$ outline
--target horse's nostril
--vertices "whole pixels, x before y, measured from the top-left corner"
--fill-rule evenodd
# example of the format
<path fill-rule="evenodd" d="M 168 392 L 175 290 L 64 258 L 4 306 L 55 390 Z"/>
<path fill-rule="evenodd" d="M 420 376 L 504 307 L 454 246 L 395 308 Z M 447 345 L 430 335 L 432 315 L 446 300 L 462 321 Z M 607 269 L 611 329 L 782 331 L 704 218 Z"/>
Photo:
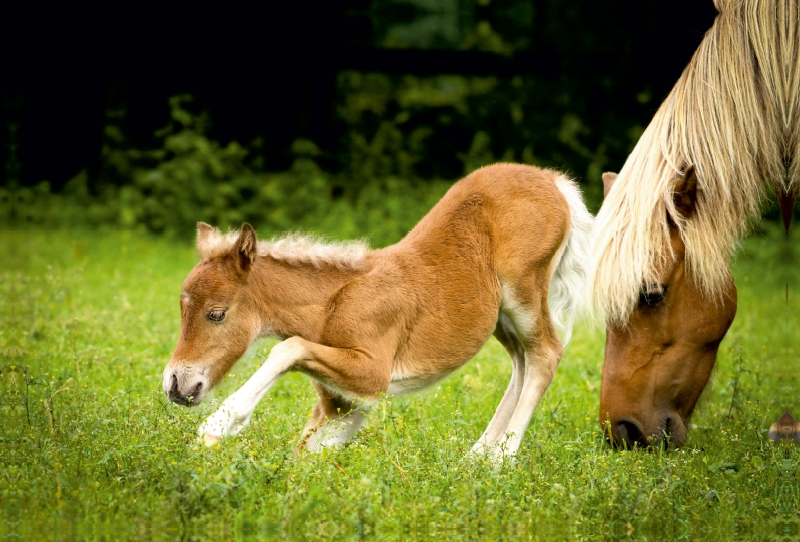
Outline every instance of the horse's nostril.
<path fill-rule="evenodd" d="M 680 447 L 685 443 L 687 435 L 687 431 L 682 419 L 679 415 L 674 417 L 670 416 L 665 419 L 664 426 L 665 445 L 676 448 Z"/>
<path fill-rule="evenodd" d="M 631 448 L 637 444 L 641 445 L 645 444 L 644 434 L 638 423 L 630 420 L 622 420 L 615 425 L 613 432 L 614 439 L 617 444 L 624 444 Z"/>
<path fill-rule="evenodd" d="M 178 391 L 178 383 L 177 376 L 173 373 L 171 380 L 170 395 L 176 394 Z"/>
<path fill-rule="evenodd" d="M 194 396 L 195 396 L 199 393 L 202 388 L 202 382 L 199 382 L 194 389 L 194 390 L 191 395 Z"/>

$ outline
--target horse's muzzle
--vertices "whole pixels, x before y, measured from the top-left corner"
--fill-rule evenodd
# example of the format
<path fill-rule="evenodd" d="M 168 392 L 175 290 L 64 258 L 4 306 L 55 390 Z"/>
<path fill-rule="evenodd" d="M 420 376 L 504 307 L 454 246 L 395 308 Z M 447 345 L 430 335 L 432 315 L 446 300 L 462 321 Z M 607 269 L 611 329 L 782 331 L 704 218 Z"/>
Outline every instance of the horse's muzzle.
<path fill-rule="evenodd" d="M 195 406 L 199 404 L 208 390 L 208 384 L 206 379 L 203 374 L 198 374 L 190 368 L 182 367 L 173 370 L 168 366 L 164 373 L 162 384 L 165 393 L 171 402 L 184 406 Z"/>
<path fill-rule="evenodd" d="M 685 443 L 687 436 L 687 430 L 680 416 L 674 414 L 664 417 L 657 427 L 646 430 L 638 421 L 631 417 L 626 417 L 611 421 L 607 427 L 607 439 L 612 446 L 624 447 L 630 449 L 637 447 L 642 448 L 657 447 L 678 448 Z"/>

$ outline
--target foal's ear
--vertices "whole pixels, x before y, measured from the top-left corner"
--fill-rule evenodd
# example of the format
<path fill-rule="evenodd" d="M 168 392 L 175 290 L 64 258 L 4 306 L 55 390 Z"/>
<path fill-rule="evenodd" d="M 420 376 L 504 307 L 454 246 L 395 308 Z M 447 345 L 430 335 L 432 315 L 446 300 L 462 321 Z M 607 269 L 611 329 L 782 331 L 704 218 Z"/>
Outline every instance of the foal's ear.
<path fill-rule="evenodd" d="M 617 178 L 618 174 L 614 172 L 604 172 L 602 176 L 604 191 L 604 200 L 607 196 Z"/>
<path fill-rule="evenodd" d="M 234 253 L 237 257 L 237 261 L 241 269 L 245 271 L 249 270 L 256 257 L 257 249 L 257 238 L 254 230 L 249 223 L 243 223 L 240 234 L 235 243 L 234 248 Z"/>
<path fill-rule="evenodd" d="M 203 222 L 197 222 L 197 242 L 198 246 L 206 242 L 214 231 L 214 228 L 208 224 Z"/>
<path fill-rule="evenodd" d="M 209 257 L 213 249 L 219 233 L 215 228 L 203 222 L 197 222 L 197 238 L 196 243 L 199 254 L 204 258 Z"/>
<path fill-rule="evenodd" d="M 684 174 L 678 181 L 673 188 L 673 200 L 676 208 L 681 215 L 686 219 L 690 218 L 695 209 L 697 194 L 697 188 L 698 180 L 695 169 L 693 165 L 689 165 Z"/>

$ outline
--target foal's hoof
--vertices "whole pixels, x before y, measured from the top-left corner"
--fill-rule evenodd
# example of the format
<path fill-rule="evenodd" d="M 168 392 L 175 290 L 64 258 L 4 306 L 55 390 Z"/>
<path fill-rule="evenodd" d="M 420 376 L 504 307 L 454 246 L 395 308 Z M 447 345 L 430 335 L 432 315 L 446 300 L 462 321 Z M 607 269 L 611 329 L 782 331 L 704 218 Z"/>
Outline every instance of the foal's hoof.
<path fill-rule="evenodd" d="M 221 437 L 207 433 L 203 435 L 203 441 L 206 446 L 209 447 L 213 446 L 218 443 L 221 439 Z"/>
<path fill-rule="evenodd" d="M 471 450 L 469 455 L 473 460 L 484 461 L 488 460 L 488 461 L 496 466 L 500 466 L 506 461 L 511 461 L 515 458 L 515 454 L 507 450 L 500 444 L 488 444 L 481 442 L 475 444 Z"/>

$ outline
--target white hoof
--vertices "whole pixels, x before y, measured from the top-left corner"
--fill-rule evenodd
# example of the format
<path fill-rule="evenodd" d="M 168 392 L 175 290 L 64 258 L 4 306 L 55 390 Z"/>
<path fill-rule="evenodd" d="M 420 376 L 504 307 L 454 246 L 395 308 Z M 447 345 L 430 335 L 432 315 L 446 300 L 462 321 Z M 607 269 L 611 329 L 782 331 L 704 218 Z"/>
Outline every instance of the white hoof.
<path fill-rule="evenodd" d="M 250 415 L 238 415 L 232 406 L 224 404 L 199 427 L 198 432 L 203 441 L 206 446 L 212 446 L 217 443 L 224 437 L 237 435 L 249 423 Z"/>
<path fill-rule="evenodd" d="M 471 448 L 471 455 L 476 458 L 485 458 L 496 464 L 502 464 L 504 460 L 512 460 L 515 456 L 513 451 L 508 450 L 504 443 L 498 443 L 488 444 L 484 442 L 478 442 Z"/>

